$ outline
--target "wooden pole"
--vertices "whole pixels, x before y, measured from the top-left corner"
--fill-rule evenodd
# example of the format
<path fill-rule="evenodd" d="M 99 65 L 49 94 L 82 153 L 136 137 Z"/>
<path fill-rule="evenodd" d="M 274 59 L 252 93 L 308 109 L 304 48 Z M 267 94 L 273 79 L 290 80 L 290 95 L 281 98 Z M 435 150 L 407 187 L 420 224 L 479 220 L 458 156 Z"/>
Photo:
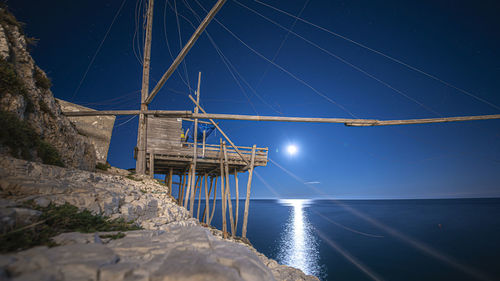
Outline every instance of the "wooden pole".
<path fill-rule="evenodd" d="M 236 169 L 234 169 L 235 187 L 236 204 L 235 213 L 235 217 L 234 226 L 235 232 L 237 235 L 237 231 L 239 212 L 239 186 L 238 177 L 238 173 Z"/>
<path fill-rule="evenodd" d="M 209 225 L 210 225 L 215 213 L 216 202 L 217 186 L 217 182 L 218 178 L 216 176 L 215 179 L 214 191 L 213 200 L 213 204 L 211 213 L 209 217 L 208 224 Z"/>
<path fill-rule="evenodd" d="M 205 157 L 205 153 L 206 139 L 206 132 L 207 131 L 203 130 L 203 142 L 202 151 L 202 155 L 203 159 Z"/>
<path fill-rule="evenodd" d="M 182 171 L 181 175 L 180 173 L 180 178 L 178 194 L 178 205 L 181 205 L 182 203 L 182 196 L 184 187 L 185 171 Z"/>
<path fill-rule="evenodd" d="M 223 227 L 222 225 L 223 237 L 227 239 L 227 232 L 226 211 L 226 196 L 224 182 L 224 168 L 223 149 L 222 138 L 220 141 L 220 163 L 221 183 L 221 187 L 222 207 L 222 221 Z"/>
<path fill-rule="evenodd" d="M 198 202 L 197 215 L 197 219 L 200 220 L 200 216 L 201 202 L 201 191 L 203 187 L 203 184 L 205 175 L 201 176 L 200 175 L 201 179 L 198 187 Z"/>
<path fill-rule="evenodd" d="M 193 179 L 196 173 L 197 153 L 197 142 L 198 124 L 198 120 L 199 119 L 195 118 L 194 127 L 194 139 L 193 160 L 194 173 L 192 174 Z M 190 212 L 191 216 L 193 216 L 194 209 L 195 193 L 194 188 L 190 196 L 191 197 Z M 198 76 L 197 95 L 197 103 L 199 104 L 200 93 L 201 73 L 200 71 Z M 194 110 L 195 113 L 198 113 L 198 106 L 196 106 Z"/>
<path fill-rule="evenodd" d="M 191 162 L 188 175 L 188 180 L 187 189 L 185 193 L 184 204 L 183 206 L 187 209 L 188 205 L 187 206 L 190 197 L 189 196 L 190 192 L 191 194 L 191 185 L 193 185 L 194 179 L 192 175 L 193 173 L 193 165 Z"/>
<path fill-rule="evenodd" d="M 180 52 L 169 68 L 161 78 L 160 80 L 154 88 L 146 101 L 148 105 L 153 99 L 158 92 L 168 79 L 174 72 L 178 66 L 195 43 L 196 41 L 216 14 L 222 7 L 227 0 L 218 0 L 217 2 L 209 12 L 200 24 L 186 44 Z"/>
<path fill-rule="evenodd" d="M 169 169 L 168 182 L 168 187 L 169 189 L 168 193 L 171 197 L 172 195 L 172 188 L 173 172 L 173 168 L 171 168 Z"/>
<path fill-rule="evenodd" d="M 256 145 L 253 145 L 252 152 L 251 161 L 249 170 L 249 174 L 247 183 L 247 187 L 245 205 L 244 216 L 243 220 L 242 233 L 242 237 L 244 238 L 246 237 L 247 227 L 249 208 L 249 203 L 250 197 L 251 185 L 254 167 Z"/>
<path fill-rule="evenodd" d="M 144 51 L 143 74 L 142 78 L 141 99 L 141 106 L 140 108 L 141 112 L 148 109 L 148 103 L 145 102 L 148 97 L 149 89 L 150 58 L 151 54 L 152 22 L 153 24 L 153 12 L 154 0 L 149 0 L 147 15 L 147 22 L 145 42 Z M 147 143 L 146 145 L 147 137 L 146 138 L 147 130 L 147 120 L 145 115 L 142 112 L 139 116 L 138 134 L 137 141 L 137 146 L 138 150 L 136 164 L 136 174 L 145 174 L 146 170 L 146 151 Z"/>
<path fill-rule="evenodd" d="M 226 146 L 225 142 L 223 142 L 224 156 L 225 163 L 224 167 L 225 171 L 224 171 L 226 183 L 226 193 L 228 202 L 231 232 L 232 237 L 235 237 L 234 222 L 232 204 L 231 196 L 230 192 L 229 175 L 228 161 L 227 154 Z"/>
<path fill-rule="evenodd" d="M 152 179 L 154 176 L 154 151 L 151 151 L 149 157 L 149 175 Z"/>
<path fill-rule="evenodd" d="M 205 207 L 204 209 L 202 221 L 203 221 L 206 223 L 208 220 L 207 216 L 207 212 L 209 209 L 209 197 L 212 190 L 213 177 L 210 182 L 210 191 L 208 191 L 208 174 L 205 174 Z"/>

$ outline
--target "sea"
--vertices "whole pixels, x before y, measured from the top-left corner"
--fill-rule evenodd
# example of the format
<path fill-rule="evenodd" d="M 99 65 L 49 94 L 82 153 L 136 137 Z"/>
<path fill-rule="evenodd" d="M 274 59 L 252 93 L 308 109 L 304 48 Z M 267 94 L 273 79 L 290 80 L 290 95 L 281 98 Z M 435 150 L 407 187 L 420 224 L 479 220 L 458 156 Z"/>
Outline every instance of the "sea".
<path fill-rule="evenodd" d="M 278 199 L 276 200 L 250 200 L 250 206 L 247 237 L 257 250 L 280 263 L 295 267 L 322 280 L 500 280 L 500 199 L 363 200 L 323 200 L 301 199 Z M 221 230 L 221 202 L 219 199 L 212 224 Z M 243 218 L 244 200 L 239 200 L 238 235 L 240 235 Z M 236 200 L 231 202 L 235 209 Z"/>

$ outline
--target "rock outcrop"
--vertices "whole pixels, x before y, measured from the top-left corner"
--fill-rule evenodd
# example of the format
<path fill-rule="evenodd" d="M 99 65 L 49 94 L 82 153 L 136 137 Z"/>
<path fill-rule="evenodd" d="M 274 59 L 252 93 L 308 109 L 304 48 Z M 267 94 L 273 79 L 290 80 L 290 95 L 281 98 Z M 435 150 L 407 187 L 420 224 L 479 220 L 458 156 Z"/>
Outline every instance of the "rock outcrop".
<path fill-rule="evenodd" d="M 15 19 L 4 7 L 0 6 L 0 68 L 1 72 L 0 87 L 0 110 L 14 114 L 17 118 L 26 122 L 41 139 L 53 146 L 58 152 L 65 166 L 91 171 L 95 169 L 96 162 L 95 149 L 85 136 L 80 135 L 68 119 L 63 115 L 50 89 L 51 84 L 45 73 L 37 66 L 27 50 L 27 40 L 19 24 Z M 0 143 L 0 153 L 10 154 L 16 157 L 11 148 L 4 146 Z M 34 161 L 41 161 L 36 149 L 32 149 L 30 153 Z"/>
<path fill-rule="evenodd" d="M 190 217 L 186 209 L 176 204 L 173 198 L 168 195 L 167 187 L 148 177 L 131 176 L 125 171 L 113 168 L 113 174 L 96 173 L 41 164 L 8 157 L 0 157 L 0 215 L 5 214 L 1 219 L 5 232 L 14 225 L 19 226 L 32 223 L 39 214 L 16 207 L 17 203 L 30 200 L 42 206 L 69 203 L 83 209 L 115 218 L 122 218 L 135 221 L 146 230 L 124 232 L 126 236 L 118 240 L 100 239 L 100 234 L 64 233 L 54 238 L 55 242 L 61 246 L 51 248 L 37 247 L 16 253 L 0 255 L 0 279 L 13 280 L 279 280 L 319 280 L 315 277 L 305 275 L 301 270 L 282 265 L 258 252 L 251 246 L 232 239 L 223 239 L 221 231 L 201 226 L 198 220 Z"/>

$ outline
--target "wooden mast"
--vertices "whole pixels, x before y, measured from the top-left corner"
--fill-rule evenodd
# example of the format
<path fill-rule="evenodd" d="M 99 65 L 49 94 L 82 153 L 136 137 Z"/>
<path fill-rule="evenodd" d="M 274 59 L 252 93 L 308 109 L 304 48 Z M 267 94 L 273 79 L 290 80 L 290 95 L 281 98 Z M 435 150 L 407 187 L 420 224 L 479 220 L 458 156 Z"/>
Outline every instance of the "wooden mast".
<path fill-rule="evenodd" d="M 136 173 L 141 174 L 145 174 L 146 170 L 146 147 L 147 121 L 146 117 L 143 112 L 144 111 L 148 110 L 148 103 L 146 103 L 146 99 L 148 98 L 149 90 L 150 57 L 151 55 L 151 45 L 152 29 L 154 0 L 149 0 L 147 16 L 147 22 L 145 42 L 144 51 L 143 72 L 141 94 L 141 105 L 140 109 L 138 130 L 137 145 L 138 150 L 136 162 Z"/>
<path fill-rule="evenodd" d="M 249 174 L 248 178 L 246 195 L 245 206 L 243 222 L 242 231 L 242 237 L 244 238 L 246 237 L 247 227 L 248 218 L 249 206 L 250 195 L 251 185 L 253 173 L 255 159 L 255 155 L 256 145 L 253 145 L 252 152 L 251 161 L 249 170 Z"/>
<path fill-rule="evenodd" d="M 194 137 L 193 158 L 193 172 L 192 176 L 194 180 L 194 178 L 196 174 L 197 154 L 197 142 L 198 136 L 197 138 L 198 128 L 198 120 L 199 119 L 195 118 L 194 127 Z M 190 206 L 190 214 L 193 218 L 194 205 L 195 197 L 195 192 L 194 187 L 191 191 L 190 198 L 191 199 Z M 202 72 L 199 72 L 198 79 L 197 90 L 196 94 L 198 103 L 199 104 L 200 93 L 201 73 Z M 197 104 L 193 112 L 197 113 L 198 111 L 199 106 Z"/>

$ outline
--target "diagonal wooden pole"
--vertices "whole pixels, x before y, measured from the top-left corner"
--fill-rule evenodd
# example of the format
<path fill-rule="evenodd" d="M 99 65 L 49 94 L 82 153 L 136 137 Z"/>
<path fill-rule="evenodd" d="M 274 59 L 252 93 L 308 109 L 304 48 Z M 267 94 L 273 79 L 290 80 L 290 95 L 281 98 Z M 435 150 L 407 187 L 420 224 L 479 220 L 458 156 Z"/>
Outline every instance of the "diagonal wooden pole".
<path fill-rule="evenodd" d="M 158 92 L 168 79 L 173 73 L 195 43 L 196 41 L 208 25 L 215 15 L 222 7 L 227 0 L 218 0 L 217 2 L 209 12 L 200 24 L 193 34 L 184 47 L 180 52 L 169 68 L 161 78 L 160 80 L 151 92 L 146 101 L 146 105 L 150 103 Z"/>

